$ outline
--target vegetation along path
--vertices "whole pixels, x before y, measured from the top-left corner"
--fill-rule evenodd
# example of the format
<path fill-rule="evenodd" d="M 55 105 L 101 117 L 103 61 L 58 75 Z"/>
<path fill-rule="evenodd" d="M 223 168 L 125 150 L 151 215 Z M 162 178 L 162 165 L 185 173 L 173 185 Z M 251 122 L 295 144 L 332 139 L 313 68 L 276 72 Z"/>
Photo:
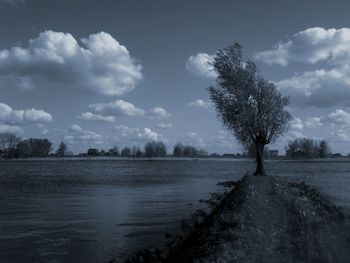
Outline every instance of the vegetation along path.
<path fill-rule="evenodd" d="M 197 225 L 189 236 L 182 241 L 180 245 L 172 248 L 166 254 L 150 255 L 150 262 L 350 262 L 350 230 L 345 217 L 341 209 L 334 206 L 315 190 L 303 183 L 291 183 L 279 178 L 268 176 L 245 176 L 226 197 L 201 224 Z M 133 263 L 140 260 L 147 263 L 147 256 L 134 257 Z"/>

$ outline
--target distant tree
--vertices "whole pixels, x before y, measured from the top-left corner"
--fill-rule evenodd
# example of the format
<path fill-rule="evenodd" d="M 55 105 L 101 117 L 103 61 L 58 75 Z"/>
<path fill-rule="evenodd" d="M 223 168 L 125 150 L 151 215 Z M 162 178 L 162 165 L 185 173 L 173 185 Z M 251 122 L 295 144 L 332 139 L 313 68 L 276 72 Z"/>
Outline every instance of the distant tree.
<path fill-rule="evenodd" d="M 16 148 L 16 157 L 25 157 L 27 158 L 32 156 L 33 154 L 32 148 L 30 143 L 29 140 L 23 140 L 19 142 Z"/>
<path fill-rule="evenodd" d="M 321 143 L 320 141 L 319 146 L 318 157 L 322 158 L 326 158 L 326 157 L 330 156 L 331 152 L 330 147 L 328 145 L 327 141 L 323 140 L 321 140 Z"/>
<path fill-rule="evenodd" d="M 87 155 L 90 156 L 98 156 L 99 155 L 99 151 L 95 148 L 89 148 L 87 152 Z"/>
<path fill-rule="evenodd" d="M 145 156 L 149 158 L 156 157 L 165 157 L 166 155 L 166 145 L 161 141 L 153 141 L 145 144 L 144 150 L 145 152 Z"/>
<path fill-rule="evenodd" d="M 173 151 L 173 155 L 177 157 L 183 156 L 183 150 L 184 146 L 180 143 L 177 143 L 174 147 Z"/>
<path fill-rule="evenodd" d="M 293 159 L 304 159 L 315 158 L 319 157 L 320 158 L 324 158 L 328 156 L 330 156 L 330 149 L 327 142 L 325 140 L 317 141 L 307 138 L 298 138 L 296 139 L 288 142 L 288 144 L 285 148 L 286 152 L 286 156 Z"/>
<path fill-rule="evenodd" d="M 204 157 L 208 156 L 208 152 L 202 149 L 201 148 L 198 152 L 198 155 L 202 157 Z"/>
<path fill-rule="evenodd" d="M 108 152 L 108 155 L 113 156 L 118 156 L 119 155 L 119 151 L 118 147 L 114 146 L 116 147 L 111 148 Z"/>
<path fill-rule="evenodd" d="M 129 147 L 125 146 L 121 151 L 121 156 L 126 157 L 132 156 L 131 155 L 131 149 Z"/>
<path fill-rule="evenodd" d="M 61 157 L 65 157 L 63 156 L 67 155 L 68 151 L 68 149 L 67 145 L 63 142 L 61 142 L 57 150 L 56 151 L 56 156 Z"/>
<path fill-rule="evenodd" d="M 47 157 L 49 154 L 52 148 L 52 143 L 47 139 L 30 138 L 29 141 L 29 142 L 31 146 L 32 153 L 32 157 Z"/>
<path fill-rule="evenodd" d="M 217 74 L 217 85 L 209 88 L 210 97 L 215 106 L 218 113 L 226 127 L 232 131 L 239 142 L 246 146 L 255 145 L 257 167 L 254 175 L 265 175 L 263 163 L 263 152 L 265 145 L 272 142 L 287 131 L 288 126 L 291 116 L 285 109 L 289 102 L 288 98 L 281 95 L 277 90 L 274 84 L 269 82 L 261 77 L 257 70 L 256 66 L 252 61 L 243 61 L 240 45 L 237 43 L 229 47 L 218 51 L 215 55 L 212 64 Z"/>
<path fill-rule="evenodd" d="M 14 133 L 0 133 L 0 150 L 5 157 L 14 157 L 15 155 L 15 151 L 17 146 L 20 141 L 20 137 L 19 139 Z"/>
<path fill-rule="evenodd" d="M 143 153 L 140 148 L 139 146 L 133 146 L 132 149 L 132 156 L 133 156 L 137 158 L 138 158 L 142 157 Z"/>
<path fill-rule="evenodd" d="M 203 157 L 208 156 L 208 154 L 205 150 L 201 149 L 198 149 L 190 145 L 186 145 L 179 143 L 177 143 L 174 147 L 173 151 L 173 155 L 177 157 Z"/>

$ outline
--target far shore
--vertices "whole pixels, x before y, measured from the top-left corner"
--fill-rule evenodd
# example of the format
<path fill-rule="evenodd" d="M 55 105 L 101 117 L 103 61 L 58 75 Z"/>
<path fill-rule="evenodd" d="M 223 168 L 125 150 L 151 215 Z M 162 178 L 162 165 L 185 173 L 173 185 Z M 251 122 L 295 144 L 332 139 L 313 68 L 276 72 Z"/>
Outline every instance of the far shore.
<path fill-rule="evenodd" d="M 83 160 L 87 161 L 92 160 L 116 161 L 120 160 L 121 161 L 177 161 L 181 160 L 188 161 L 201 161 L 205 160 L 225 161 L 255 161 L 255 158 L 243 157 L 233 157 L 217 156 L 213 157 L 209 156 L 205 157 L 177 157 L 173 156 L 159 157 L 132 157 L 110 156 L 82 156 L 75 155 L 71 156 L 66 156 L 62 157 L 52 156 L 41 157 L 15 158 L 8 158 L 0 157 L 0 161 L 35 161 L 39 161 L 46 160 L 44 161 L 73 160 Z M 277 156 L 279 157 L 265 159 L 264 162 L 279 161 L 293 161 L 297 162 L 299 161 L 303 162 L 324 161 L 346 161 L 350 160 L 349 156 L 334 157 L 320 158 L 300 158 L 296 159 L 288 158 L 284 156 Z"/>

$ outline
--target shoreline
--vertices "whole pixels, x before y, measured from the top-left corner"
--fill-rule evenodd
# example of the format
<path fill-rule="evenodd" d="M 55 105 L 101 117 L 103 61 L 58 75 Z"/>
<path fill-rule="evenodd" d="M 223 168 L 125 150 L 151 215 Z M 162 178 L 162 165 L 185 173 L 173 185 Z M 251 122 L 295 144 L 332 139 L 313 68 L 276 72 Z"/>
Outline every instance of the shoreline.
<path fill-rule="evenodd" d="M 193 220 L 193 225 L 166 248 L 160 249 L 151 248 L 142 251 L 133 257 L 128 259 L 127 262 L 166 262 L 172 263 L 183 262 L 270 262 L 350 262 L 350 228 L 342 209 L 334 205 L 316 190 L 303 183 L 293 183 L 285 179 L 271 176 L 261 177 L 249 176 L 245 175 L 241 180 L 231 184 L 232 188 L 214 207 L 208 215 L 198 215 L 203 219 L 199 221 Z"/>

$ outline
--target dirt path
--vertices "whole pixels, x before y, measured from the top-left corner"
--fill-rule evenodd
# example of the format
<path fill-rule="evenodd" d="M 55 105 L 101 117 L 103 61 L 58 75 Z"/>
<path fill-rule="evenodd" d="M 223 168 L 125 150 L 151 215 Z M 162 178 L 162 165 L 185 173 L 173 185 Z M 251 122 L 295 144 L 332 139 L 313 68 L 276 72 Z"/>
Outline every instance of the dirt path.
<path fill-rule="evenodd" d="M 209 223 L 205 224 L 194 233 L 192 239 L 188 240 L 167 262 L 345 262 L 350 262 L 350 232 L 344 223 L 344 218 L 340 209 L 333 206 L 316 191 L 303 184 L 292 184 L 273 177 L 258 177 L 248 176 L 231 192 L 219 211 Z"/>

